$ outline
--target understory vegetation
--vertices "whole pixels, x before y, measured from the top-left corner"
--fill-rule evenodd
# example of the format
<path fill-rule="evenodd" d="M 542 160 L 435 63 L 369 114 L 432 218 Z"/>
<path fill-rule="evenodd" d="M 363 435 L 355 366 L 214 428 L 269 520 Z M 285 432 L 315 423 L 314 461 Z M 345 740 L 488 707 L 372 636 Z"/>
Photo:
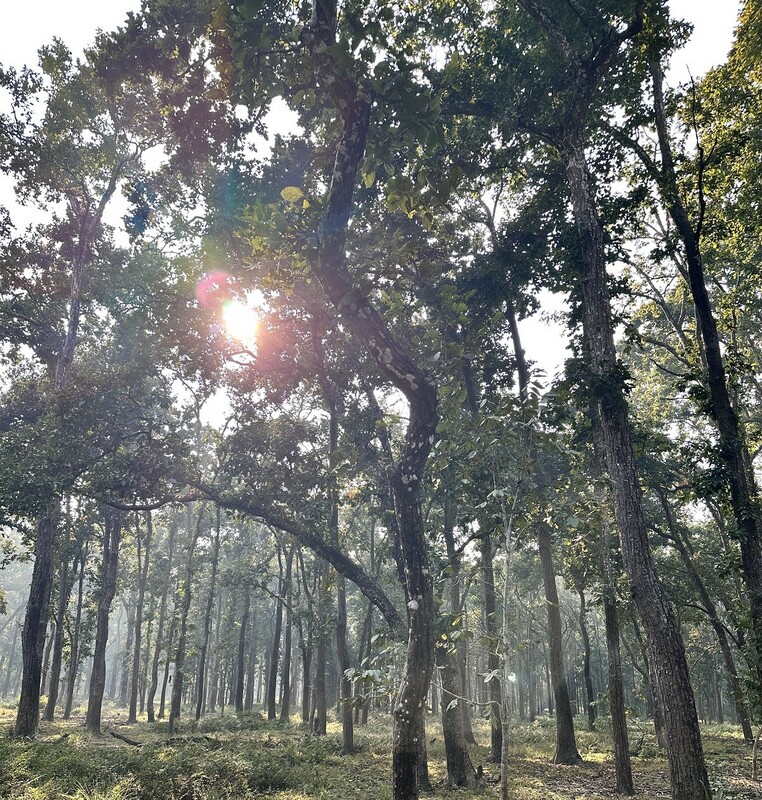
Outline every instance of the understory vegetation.
<path fill-rule="evenodd" d="M 4 800 L 238 800 L 265 796 L 273 800 L 388 800 L 392 797 L 388 777 L 391 766 L 391 720 L 375 719 L 356 735 L 357 752 L 351 757 L 341 755 L 341 727 L 332 720 L 326 736 L 316 736 L 296 722 L 267 723 L 261 714 L 209 718 L 186 727 L 171 738 L 164 722 L 150 727 L 144 723 L 124 724 L 124 716 L 105 709 L 103 734 L 95 737 L 84 730 L 81 719 L 43 724 L 35 741 L 0 740 L 0 797 Z M 513 800 L 598 800 L 614 797 L 611 730 L 579 731 L 578 744 L 585 763 L 576 767 L 551 764 L 556 723 L 548 716 L 514 726 L 511 738 L 510 786 Z M 704 725 L 702 731 L 712 784 L 711 800 L 744 800 L 760 797 L 758 784 L 751 780 L 752 752 L 736 726 Z M 430 722 L 427 746 L 432 787 L 426 798 L 488 798 L 498 796 L 499 765 L 489 763 L 489 725 L 476 724 L 478 744 L 473 751 L 474 762 L 483 767 L 479 786 L 454 792 L 447 779 L 441 735 Z M 668 795 L 666 762 L 647 721 L 630 720 L 630 736 L 633 744 L 633 770 L 640 800 L 657 800 Z M 0 717 L 0 724 L 12 725 L 13 713 L 6 707 Z M 111 732 L 127 737 L 133 745 L 114 737 Z"/>

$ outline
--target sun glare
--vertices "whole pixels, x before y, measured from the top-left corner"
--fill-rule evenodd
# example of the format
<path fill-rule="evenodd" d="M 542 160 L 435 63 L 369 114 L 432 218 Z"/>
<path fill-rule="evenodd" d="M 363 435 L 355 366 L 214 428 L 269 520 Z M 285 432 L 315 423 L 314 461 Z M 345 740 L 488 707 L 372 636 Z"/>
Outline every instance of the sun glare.
<path fill-rule="evenodd" d="M 222 314 L 225 328 L 229 336 L 249 348 L 255 344 L 259 317 L 258 313 L 252 306 L 241 300 L 236 299 L 224 304 Z"/>

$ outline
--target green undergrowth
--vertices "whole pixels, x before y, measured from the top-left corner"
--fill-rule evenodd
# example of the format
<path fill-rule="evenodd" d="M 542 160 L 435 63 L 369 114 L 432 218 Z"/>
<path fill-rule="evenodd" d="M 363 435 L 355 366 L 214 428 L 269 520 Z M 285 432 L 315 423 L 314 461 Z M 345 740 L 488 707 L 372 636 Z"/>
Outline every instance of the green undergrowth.
<path fill-rule="evenodd" d="M 42 725 L 34 742 L 0 737 L 0 800 L 242 800 L 265 797 L 274 800 L 391 800 L 391 727 L 388 717 L 379 717 L 367 726 L 356 729 L 356 755 L 341 756 L 340 726 L 333 722 L 326 737 L 316 737 L 296 723 L 267 722 L 258 714 L 206 718 L 199 725 L 184 722 L 174 737 L 170 737 L 165 723 L 125 725 L 115 709 L 104 720 L 105 735 L 94 737 L 84 730 L 81 719 Z M 614 797 L 611 735 L 605 720 L 599 721 L 596 731 L 586 731 L 580 721 L 577 744 L 586 764 L 572 768 L 552 765 L 556 724 L 549 717 L 514 725 L 511 736 L 511 785 L 513 800 L 597 800 Z M 712 783 L 712 797 L 733 800 L 762 797 L 762 790 L 749 779 L 751 754 L 735 727 L 706 727 L 705 744 Z M 482 722 L 475 725 L 478 746 L 471 748 L 473 763 L 483 768 L 483 784 L 474 790 L 454 792 L 447 784 L 440 726 L 431 718 L 427 727 L 432 799 L 498 797 L 498 767 L 488 763 L 489 730 Z M 639 754 L 633 761 L 638 798 L 664 798 L 667 784 L 666 762 L 657 749 L 648 724 L 634 721 L 629 735 Z M 0 726 L 9 731 L 13 720 L 12 709 L 0 709 Z M 111 735 L 111 731 L 139 744 L 140 748 Z"/>

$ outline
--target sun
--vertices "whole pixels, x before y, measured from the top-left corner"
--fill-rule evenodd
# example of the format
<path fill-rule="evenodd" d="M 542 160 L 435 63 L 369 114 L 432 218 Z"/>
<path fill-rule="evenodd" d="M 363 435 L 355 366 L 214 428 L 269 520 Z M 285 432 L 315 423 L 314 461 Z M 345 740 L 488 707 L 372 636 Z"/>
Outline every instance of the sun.
<path fill-rule="evenodd" d="M 237 298 L 224 304 L 222 310 L 222 316 L 225 328 L 229 336 L 244 345 L 249 347 L 255 345 L 259 318 L 259 313 L 249 304 Z"/>

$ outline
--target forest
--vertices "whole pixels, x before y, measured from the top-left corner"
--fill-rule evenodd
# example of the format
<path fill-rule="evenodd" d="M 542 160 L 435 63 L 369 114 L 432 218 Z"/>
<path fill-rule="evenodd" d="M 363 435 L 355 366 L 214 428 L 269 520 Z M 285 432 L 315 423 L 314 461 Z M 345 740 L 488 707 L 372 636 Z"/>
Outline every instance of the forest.
<path fill-rule="evenodd" d="M 33 67 L 0 66 L 0 175 L 15 191 L 0 217 L 0 798 L 18 800 L 418 799 L 434 798 L 747 800 L 762 796 L 762 272 L 762 1 L 743 0 L 728 59 L 698 79 L 670 80 L 668 62 L 693 31 L 660 0 L 145 0 L 115 31 L 100 31 L 81 57 L 54 38 Z M 547 375 L 537 362 L 548 347 L 566 355 L 561 371 Z"/>

